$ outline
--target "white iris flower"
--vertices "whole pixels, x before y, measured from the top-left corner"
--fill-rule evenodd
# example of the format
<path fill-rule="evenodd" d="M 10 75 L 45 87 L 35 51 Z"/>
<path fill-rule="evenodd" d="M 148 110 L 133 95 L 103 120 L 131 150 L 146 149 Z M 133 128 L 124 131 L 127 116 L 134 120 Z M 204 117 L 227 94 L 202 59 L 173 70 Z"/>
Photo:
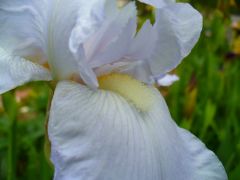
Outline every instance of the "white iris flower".
<path fill-rule="evenodd" d="M 182 59 L 189 54 L 199 37 L 202 27 L 202 16 L 188 4 L 182 3 L 176 3 L 172 0 L 140 0 L 156 8 L 156 22 L 152 25 L 148 20 L 143 26 L 140 31 L 136 34 L 136 8 L 133 2 L 119 9 L 115 0 L 17 0 L 0 0 L 0 94 L 27 82 L 35 80 L 53 80 L 58 82 L 51 105 L 48 132 L 51 143 L 51 158 L 55 168 L 55 180 L 195 180 L 226 180 L 227 176 L 221 163 L 213 152 L 209 151 L 202 142 L 189 132 L 178 127 L 171 117 L 164 99 L 152 85 L 160 76 L 166 79 L 157 82 L 168 85 L 177 78 L 164 75 L 179 64 Z M 47 62 L 49 68 L 44 67 Z"/>

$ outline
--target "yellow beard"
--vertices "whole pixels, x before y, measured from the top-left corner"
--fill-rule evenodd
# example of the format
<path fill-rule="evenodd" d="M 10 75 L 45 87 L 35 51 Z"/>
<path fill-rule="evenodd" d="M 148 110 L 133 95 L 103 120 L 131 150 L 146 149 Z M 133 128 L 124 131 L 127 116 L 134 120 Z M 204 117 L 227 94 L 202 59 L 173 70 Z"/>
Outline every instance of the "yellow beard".
<path fill-rule="evenodd" d="M 134 104 L 139 110 L 144 112 L 149 110 L 152 106 L 154 101 L 154 95 L 152 90 L 148 86 L 141 82 L 128 75 L 124 74 L 123 74 L 114 73 L 110 74 L 99 77 L 99 88 L 104 90 L 108 90 L 116 93 L 120 95 L 126 99 L 128 101 Z"/>

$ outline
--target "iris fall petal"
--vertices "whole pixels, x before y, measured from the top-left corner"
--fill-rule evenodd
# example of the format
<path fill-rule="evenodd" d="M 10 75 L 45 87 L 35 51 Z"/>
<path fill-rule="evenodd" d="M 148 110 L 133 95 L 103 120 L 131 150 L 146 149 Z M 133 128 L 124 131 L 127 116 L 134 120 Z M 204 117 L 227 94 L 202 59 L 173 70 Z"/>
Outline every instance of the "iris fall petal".
<path fill-rule="evenodd" d="M 200 180 L 204 179 L 219 180 L 226 180 L 227 176 L 222 165 L 213 152 L 209 151 L 197 138 L 188 132 L 179 128 L 171 118 L 167 107 L 164 100 L 157 90 L 151 89 L 152 94 L 155 98 L 152 108 L 145 112 L 140 111 L 133 105 L 119 95 L 112 92 L 100 90 L 98 91 L 93 91 L 84 86 L 70 82 L 60 82 L 57 87 L 52 103 L 48 130 L 52 148 L 51 158 L 55 166 L 55 179 L 58 180 L 103 180 L 165 180 Z"/>
<path fill-rule="evenodd" d="M 39 65 L 24 59 L 18 56 L 12 56 L 7 53 L 7 52 L 0 48 L 0 94 L 1 94 L 27 82 L 41 80 L 50 81 L 52 78 L 50 72 L 46 69 Z"/>

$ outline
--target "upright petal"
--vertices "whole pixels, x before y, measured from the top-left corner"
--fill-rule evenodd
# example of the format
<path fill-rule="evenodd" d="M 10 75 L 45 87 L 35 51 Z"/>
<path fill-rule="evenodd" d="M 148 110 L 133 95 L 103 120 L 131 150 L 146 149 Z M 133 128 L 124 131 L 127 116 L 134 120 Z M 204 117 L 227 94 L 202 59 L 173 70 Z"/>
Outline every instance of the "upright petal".
<path fill-rule="evenodd" d="M 75 73 L 77 74 L 81 74 L 83 79 L 90 79 L 93 73 L 90 68 L 83 69 L 82 67 L 85 66 L 85 58 L 83 53 L 83 42 L 94 32 L 101 22 L 104 4 L 105 0 L 94 0 L 90 1 L 74 0 L 69 1 L 59 0 L 53 0 L 53 9 L 50 15 L 49 27 L 48 32 L 48 50 L 49 61 L 51 65 L 55 75 L 59 79 L 65 79 Z M 83 71 L 87 71 L 86 73 Z"/>
<path fill-rule="evenodd" d="M 41 66 L 32 62 L 26 60 L 18 56 L 12 56 L 7 53 L 7 52 L 0 48 L 0 94 L 1 94 L 16 87 L 17 86 L 22 85 L 27 82 L 33 81 L 42 80 L 48 81 L 51 80 L 51 75 L 49 71 Z"/>
<path fill-rule="evenodd" d="M 114 12 L 110 12 L 110 10 L 106 9 L 106 18 L 102 25 L 99 29 L 85 44 L 86 55 L 88 60 L 92 67 L 96 67 L 101 65 L 106 64 L 119 60 L 122 56 L 126 54 L 129 44 L 129 43 L 135 34 L 136 30 L 136 8 L 134 3 L 130 3 L 124 7 L 120 9 L 118 9 L 115 2 L 115 4 L 110 6 L 110 7 L 114 8 Z"/>
<path fill-rule="evenodd" d="M 177 66 L 181 61 L 185 57 L 189 54 L 191 50 L 194 46 L 199 38 L 202 27 L 202 16 L 193 8 L 189 4 L 179 3 L 175 3 L 177 4 L 170 5 L 158 10 L 157 11 L 157 18 L 155 28 L 158 33 L 158 42 L 155 49 L 153 57 L 149 61 L 149 62 L 153 75 L 165 74 Z"/>
<path fill-rule="evenodd" d="M 129 48 L 136 31 L 136 19 L 134 16 L 133 18 L 129 20 L 129 21 L 123 29 L 123 30 L 117 38 L 100 52 L 100 53 L 95 55 L 90 64 L 93 68 L 100 67 L 103 65 L 113 63 L 118 61 L 122 59 L 128 54 Z"/>
<path fill-rule="evenodd" d="M 219 180 L 226 180 L 227 178 L 224 168 L 215 155 L 210 151 L 195 137 L 185 130 L 179 129 L 175 123 L 171 118 L 164 100 L 157 90 L 151 88 L 150 91 L 155 98 L 151 108 L 147 111 L 140 111 L 136 107 L 121 96 L 113 92 L 100 90 L 98 91 L 93 91 L 84 86 L 69 82 L 61 82 L 58 85 L 53 98 L 48 129 L 50 141 L 52 146 L 51 157 L 55 167 L 55 180 L 62 180 L 76 179 L 81 180 L 157 180 L 200 180 L 204 179 Z"/>
<path fill-rule="evenodd" d="M 155 49 L 158 37 L 158 33 L 156 32 L 151 24 L 150 20 L 146 21 L 142 28 L 139 31 L 136 36 L 132 41 L 127 55 L 130 59 L 137 60 L 145 60 L 151 58 L 152 55 Z"/>
<path fill-rule="evenodd" d="M 110 20 L 104 20 L 106 21 L 97 33 L 85 44 L 86 54 L 89 63 L 92 68 L 96 68 L 95 71 L 102 73 L 108 67 L 110 67 L 111 71 L 122 72 L 132 75 L 136 78 L 147 83 L 153 83 L 152 79 L 156 77 L 162 76 L 174 68 L 180 63 L 182 59 L 188 55 L 198 39 L 202 28 L 202 18 L 200 14 L 188 4 L 174 3 L 168 2 L 164 8 L 157 9 L 157 15 L 156 22 L 153 27 L 148 20 L 134 38 L 136 24 L 132 22 L 136 16 L 132 17 L 134 13 L 130 16 L 124 12 L 124 8 L 131 7 L 131 3 L 121 9 L 119 14 L 124 13 L 125 14 L 125 20 L 131 18 L 130 22 L 123 27 L 121 31 L 116 31 L 115 28 L 120 26 L 113 25 Z M 118 16 L 115 17 L 116 13 L 111 16 L 114 23 L 118 21 Z M 119 36 L 111 36 L 115 34 L 115 32 L 119 32 Z M 119 21 L 122 26 L 124 21 Z M 133 11 L 135 9 L 129 9 Z"/>

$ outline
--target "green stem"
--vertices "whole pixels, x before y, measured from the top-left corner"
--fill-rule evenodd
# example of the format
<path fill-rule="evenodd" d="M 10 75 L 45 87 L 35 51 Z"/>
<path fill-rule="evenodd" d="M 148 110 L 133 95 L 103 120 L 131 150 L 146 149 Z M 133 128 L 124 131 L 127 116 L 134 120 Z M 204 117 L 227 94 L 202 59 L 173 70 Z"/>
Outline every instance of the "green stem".
<path fill-rule="evenodd" d="M 46 159 L 50 166 L 53 168 L 53 164 L 52 164 L 50 159 L 51 147 L 51 143 L 48 136 L 48 125 L 50 112 L 51 104 L 53 98 L 54 90 L 56 86 L 54 85 L 49 86 L 51 87 L 49 94 L 49 98 L 48 102 L 46 115 L 45 128 L 45 136 L 44 151 Z"/>
<path fill-rule="evenodd" d="M 18 111 L 17 104 L 15 98 L 14 92 L 9 92 L 3 95 L 3 104 L 5 111 L 8 116 L 9 123 L 8 138 L 8 160 L 7 165 L 8 169 L 7 170 L 7 174 L 8 180 L 15 180 L 16 178 L 16 158 L 17 160 L 16 154 L 17 156 L 16 149 L 16 138 L 17 132 L 16 134 L 17 128 L 17 115 Z"/>
<path fill-rule="evenodd" d="M 9 135 L 8 152 L 8 180 L 15 180 L 16 178 L 15 173 L 16 175 L 16 138 L 17 122 L 15 118 L 13 119 L 11 119 L 11 121 L 9 129 Z"/>

